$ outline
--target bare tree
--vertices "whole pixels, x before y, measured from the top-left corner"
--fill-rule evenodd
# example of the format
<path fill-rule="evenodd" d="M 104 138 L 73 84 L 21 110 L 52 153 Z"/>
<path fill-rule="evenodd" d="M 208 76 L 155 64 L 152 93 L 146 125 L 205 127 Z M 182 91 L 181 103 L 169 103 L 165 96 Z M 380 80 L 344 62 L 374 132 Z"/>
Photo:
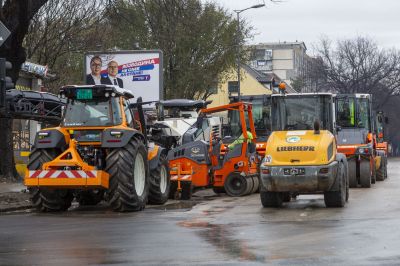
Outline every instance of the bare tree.
<path fill-rule="evenodd" d="M 362 93 L 393 95 L 399 94 L 400 84 L 400 56 L 399 51 L 379 49 L 376 43 L 371 39 L 364 37 L 356 37 L 358 38 L 338 41 L 334 49 L 329 40 L 323 39 L 317 49 L 317 53 L 323 62 L 323 67 L 319 70 L 326 79 L 325 83 L 322 87 L 323 89 L 343 93 L 353 93 L 357 92 Z M 382 103 L 383 105 L 386 99 L 383 99 Z"/>
<path fill-rule="evenodd" d="M 102 23 L 106 6 L 106 0 L 72 0 L 68 1 L 56 0 L 51 0 L 34 16 L 24 43 L 27 49 L 27 55 L 30 60 L 43 65 L 47 65 L 56 76 L 56 80 L 52 80 L 45 85 L 51 86 L 56 91 L 60 85 L 75 83 L 79 83 L 82 81 L 83 61 L 83 53 L 88 50 L 93 50 L 100 43 L 102 39 L 107 37 Z"/>

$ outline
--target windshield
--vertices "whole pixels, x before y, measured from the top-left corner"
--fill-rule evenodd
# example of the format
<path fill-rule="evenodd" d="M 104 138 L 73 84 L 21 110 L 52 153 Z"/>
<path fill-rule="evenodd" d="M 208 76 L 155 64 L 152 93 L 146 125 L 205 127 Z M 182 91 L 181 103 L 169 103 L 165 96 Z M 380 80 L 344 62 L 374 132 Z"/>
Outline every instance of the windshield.
<path fill-rule="evenodd" d="M 339 97 L 336 99 L 337 119 L 337 125 L 345 128 L 348 127 L 353 127 L 364 128 L 368 130 L 370 129 L 369 111 L 369 102 L 367 98 L 343 97 Z"/>
<path fill-rule="evenodd" d="M 68 100 L 64 118 L 63 122 L 63 126 L 109 126 L 118 125 L 122 123 L 122 119 L 119 104 L 119 98 L 102 98 L 104 99 L 99 99 L 84 101 L 73 99 Z"/>
<path fill-rule="evenodd" d="M 262 98 L 258 100 L 251 100 L 252 106 L 253 119 L 258 141 L 262 141 L 268 137 L 271 131 L 271 108 L 270 104 L 265 104 Z M 229 126 L 236 136 L 240 132 L 241 135 L 241 129 L 238 125 L 239 117 L 239 112 L 237 111 L 229 110 L 228 117 L 230 121 Z M 248 118 L 248 114 L 249 113 L 245 112 L 246 122 L 249 126 Z"/>
<path fill-rule="evenodd" d="M 291 97 L 287 96 L 277 97 L 272 97 L 272 131 L 291 130 L 313 130 L 315 121 L 320 121 L 320 129 L 329 130 L 332 132 L 333 128 L 332 115 L 332 111 L 330 107 L 331 100 L 331 96 L 317 95 L 307 96 L 301 95 L 303 96 L 295 96 Z"/>

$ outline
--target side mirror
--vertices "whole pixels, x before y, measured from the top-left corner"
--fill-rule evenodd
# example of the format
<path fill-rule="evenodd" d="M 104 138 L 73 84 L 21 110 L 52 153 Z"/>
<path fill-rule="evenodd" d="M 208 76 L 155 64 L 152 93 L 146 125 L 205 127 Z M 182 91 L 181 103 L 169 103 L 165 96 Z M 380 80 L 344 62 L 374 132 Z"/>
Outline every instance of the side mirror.
<path fill-rule="evenodd" d="M 389 118 L 387 117 L 384 118 L 386 124 L 389 124 Z"/>

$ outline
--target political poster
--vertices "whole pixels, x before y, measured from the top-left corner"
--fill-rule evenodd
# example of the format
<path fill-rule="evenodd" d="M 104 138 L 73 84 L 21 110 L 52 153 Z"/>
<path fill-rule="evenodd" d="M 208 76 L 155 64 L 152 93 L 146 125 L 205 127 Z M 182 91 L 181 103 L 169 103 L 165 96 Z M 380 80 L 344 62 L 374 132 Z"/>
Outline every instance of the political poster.
<path fill-rule="evenodd" d="M 101 52 L 89 52 L 85 54 L 84 68 L 85 70 L 84 83 L 88 85 L 102 84 L 115 85 L 133 92 L 135 98 L 142 97 L 144 101 L 158 101 L 163 99 L 163 79 L 162 52 L 158 50 L 135 50 L 133 51 Z"/>

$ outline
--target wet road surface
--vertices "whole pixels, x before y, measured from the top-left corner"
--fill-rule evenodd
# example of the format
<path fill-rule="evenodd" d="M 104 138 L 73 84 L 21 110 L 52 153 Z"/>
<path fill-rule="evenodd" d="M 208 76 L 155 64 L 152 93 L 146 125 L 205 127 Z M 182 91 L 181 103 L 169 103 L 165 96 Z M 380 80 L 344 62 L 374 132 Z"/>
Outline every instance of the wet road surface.
<path fill-rule="evenodd" d="M 110 212 L 106 207 L 80 208 L 61 214 L 15 213 L 0 216 L 0 265 L 7 265 L 189 265 L 260 265 L 264 264 L 279 265 L 400 265 L 400 159 L 391 159 L 389 163 L 389 179 L 377 183 L 370 189 L 351 189 L 349 204 L 344 208 L 327 209 L 324 205 L 322 196 L 315 195 L 303 196 L 279 209 L 262 209 L 258 194 L 241 198 L 231 198 L 224 196 L 209 197 L 192 207 L 190 203 L 177 203 L 166 207 L 149 208 L 142 212 L 123 214 Z"/>

